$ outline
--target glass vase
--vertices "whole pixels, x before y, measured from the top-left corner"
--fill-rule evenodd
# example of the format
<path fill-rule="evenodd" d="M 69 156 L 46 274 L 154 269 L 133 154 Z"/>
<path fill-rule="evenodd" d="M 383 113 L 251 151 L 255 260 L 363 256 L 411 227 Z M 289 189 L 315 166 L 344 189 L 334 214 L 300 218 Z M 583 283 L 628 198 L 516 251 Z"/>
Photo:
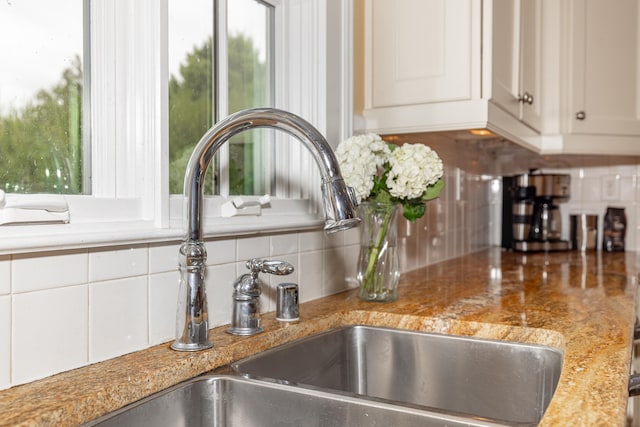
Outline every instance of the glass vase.
<path fill-rule="evenodd" d="M 366 301 L 389 302 L 397 299 L 400 274 L 397 247 L 397 222 L 400 205 L 391 203 L 363 202 L 360 206 L 361 229 L 360 250 L 358 259 L 357 278 L 360 286 L 359 291 L 360 299 Z"/>

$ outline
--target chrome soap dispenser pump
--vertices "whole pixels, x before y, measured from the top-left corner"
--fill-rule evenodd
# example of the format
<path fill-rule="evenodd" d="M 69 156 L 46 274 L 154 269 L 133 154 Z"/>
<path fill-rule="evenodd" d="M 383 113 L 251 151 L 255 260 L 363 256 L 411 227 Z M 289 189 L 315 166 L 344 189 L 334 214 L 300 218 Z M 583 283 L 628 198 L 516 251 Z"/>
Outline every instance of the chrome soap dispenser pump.
<path fill-rule="evenodd" d="M 229 334 L 248 336 L 257 334 L 263 331 L 260 325 L 260 309 L 259 298 L 261 294 L 261 282 L 258 276 L 260 272 L 278 275 L 286 275 L 290 274 L 294 271 L 294 267 L 290 263 L 283 261 L 274 261 L 255 259 L 250 259 L 245 264 L 250 273 L 243 274 L 234 282 L 233 303 L 231 326 L 227 331 Z"/>

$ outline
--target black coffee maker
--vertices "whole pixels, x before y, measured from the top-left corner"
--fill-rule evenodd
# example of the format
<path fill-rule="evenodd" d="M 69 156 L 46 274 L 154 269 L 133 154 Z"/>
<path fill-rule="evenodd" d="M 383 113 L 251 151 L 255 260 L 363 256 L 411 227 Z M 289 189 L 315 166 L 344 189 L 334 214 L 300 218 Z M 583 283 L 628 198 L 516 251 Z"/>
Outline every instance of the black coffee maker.
<path fill-rule="evenodd" d="M 507 249 L 524 252 L 570 250 L 571 246 L 569 240 L 561 240 L 562 224 L 560 210 L 557 204 L 568 201 L 570 196 L 570 175 L 560 174 L 545 174 L 532 171 L 526 174 L 503 177 L 503 213 L 502 246 Z"/>

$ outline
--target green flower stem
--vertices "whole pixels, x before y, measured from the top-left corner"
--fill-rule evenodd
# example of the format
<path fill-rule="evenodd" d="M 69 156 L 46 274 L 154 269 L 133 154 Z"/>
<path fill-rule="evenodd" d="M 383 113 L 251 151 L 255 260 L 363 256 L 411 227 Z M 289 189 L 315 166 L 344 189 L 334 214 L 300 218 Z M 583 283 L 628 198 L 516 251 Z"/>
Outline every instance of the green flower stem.
<path fill-rule="evenodd" d="M 389 225 L 395 206 L 392 205 L 390 209 L 384 212 L 383 221 L 382 225 L 378 231 L 375 241 L 375 244 L 368 249 L 369 252 L 367 266 L 363 279 L 362 288 L 370 293 L 374 291 L 377 293 L 382 291 L 382 289 L 378 289 L 378 283 L 383 283 L 383 281 L 376 281 L 376 268 L 379 254 L 387 233 Z"/>

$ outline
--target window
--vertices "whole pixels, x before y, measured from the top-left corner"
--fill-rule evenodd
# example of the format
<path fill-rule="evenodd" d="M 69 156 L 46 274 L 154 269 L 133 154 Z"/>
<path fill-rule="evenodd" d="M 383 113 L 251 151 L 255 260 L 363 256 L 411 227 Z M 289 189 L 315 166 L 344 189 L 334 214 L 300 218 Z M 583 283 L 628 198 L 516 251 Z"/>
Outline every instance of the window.
<path fill-rule="evenodd" d="M 66 95 L 52 104 L 65 106 L 57 116 L 66 128 L 54 132 L 39 123 L 28 143 L 33 154 L 36 136 L 44 142 L 41 158 L 25 157 L 27 164 L 41 165 L 48 154 L 52 165 L 38 176 L 61 177 L 56 187 L 30 187 L 18 179 L 9 180 L 8 175 L 17 165 L 6 163 L 14 149 L 0 139 L 0 188 L 15 192 L 59 192 L 70 207 L 71 224 L 0 227 L 0 253 L 80 247 L 172 239 L 182 236 L 182 196 L 171 196 L 170 188 L 180 194 L 184 171 L 171 165 L 191 150 L 178 148 L 181 143 L 194 145 L 210 124 L 234 111 L 251 106 L 273 106 L 299 114 L 317 127 L 334 144 L 350 132 L 349 94 L 346 34 L 351 21 L 348 1 L 254 0 L 73 0 L 24 0 L 0 3 L 0 50 L 21 36 L 6 20 L 6 8 L 26 5 L 29 17 L 19 30 L 35 25 L 40 32 L 50 25 L 71 31 L 75 46 L 64 53 L 68 61 L 60 68 L 39 49 L 35 65 L 28 65 L 21 75 L 28 76 L 33 66 L 51 71 L 54 79 L 42 88 Z M 316 167 L 301 143 L 289 143 L 286 134 L 259 130 L 223 146 L 218 176 L 212 176 L 210 188 L 214 209 L 205 206 L 205 215 L 213 213 L 229 194 L 263 194 L 300 200 L 271 202 L 272 217 L 224 219 L 224 230 L 209 227 L 204 233 L 219 232 L 230 234 L 306 226 L 320 223 L 306 201 L 320 195 Z M 190 58 L 200 65 L 217 58 L 219 67 L 201 71 L 195 120 L 181 130 L 176 117 L 189 109 L 175 108 L 189 92 L 178 87 L 186 81 L 179 66 Z M 197 10 L 178 27 L 210 31 L 184 41 L 182 51 L 174 47 L 178 41 L 170 14 L 190 3 Z M 6 70 L 10 69 L 6 60 L 0 68 L 0 101 L 7 95 Z M 4 126 L 12 108 L 22 106 L 16 101 L 8 106 L 0 102 L 0 120 Z M 292 203 L 304 214 L 292 219 L 274 217 L 283 212 L 290 214 Z M 225 29 L 217 49 L 212 45 L 214 28 Z M 57 48 L 70 41 L 69 37 L 52 42 Z M 67 144 L 65 150 L 54 144 L 55 137 Z M 14 196 L 28 200 L 39 195 L 21 194 Z M 64 14 L 64 25 L 50 17 Z M 59 83 L 68 81 L 63 90 L 53 91 Z M 53 33 L 46 32 L 40 39 L 49 40 Z M 226 14 L 215 13 L 214 3 Z M 27 48 L 26 38 L 17 44 Z M 62 74 L 69 67 L 73 73 Z M 14 58 L 14 53 L 1 52 Z"/>
<path fill-rule="evenodd" d="M 199 138 L 217 121 L 231 113 L 247 108 L 273 106 L 273 34 L 274 6 L 257 0 L 216 1 L 217 11 L 211 0 L 169 0 L 169 117 L 170 193 L 182 194 L 184 173 L 189 156 Z M 271 180 L 267 175 L 266 158 L 271 158 L 266 151 L 275 148 L 270 144 L 264 144 L 265 130 L 243 132 L 231 139 L 228 148 L 220 151 L 216 164 L 209 172 L 211 184 L 207 188 L 209 194 L 258 195 L 268 193 Z"/>
<path fill-rule="evenodd" d="M 0 56 L 3 60 L 0 69 L 0 189 L 6 192 L 19 193 L 50 193 L 81 194 L 89 189 L 87 171 L 90 165 L 86 158 L 88 151 L 84 146 L 86 139 L 83 133 L 84 114 L 88 111 L 83 106 L 84 86 L 83 1 L 71 1 L 29 0 L 0 2 L 0 26 L 2 33 L 0 40 Z"/>

